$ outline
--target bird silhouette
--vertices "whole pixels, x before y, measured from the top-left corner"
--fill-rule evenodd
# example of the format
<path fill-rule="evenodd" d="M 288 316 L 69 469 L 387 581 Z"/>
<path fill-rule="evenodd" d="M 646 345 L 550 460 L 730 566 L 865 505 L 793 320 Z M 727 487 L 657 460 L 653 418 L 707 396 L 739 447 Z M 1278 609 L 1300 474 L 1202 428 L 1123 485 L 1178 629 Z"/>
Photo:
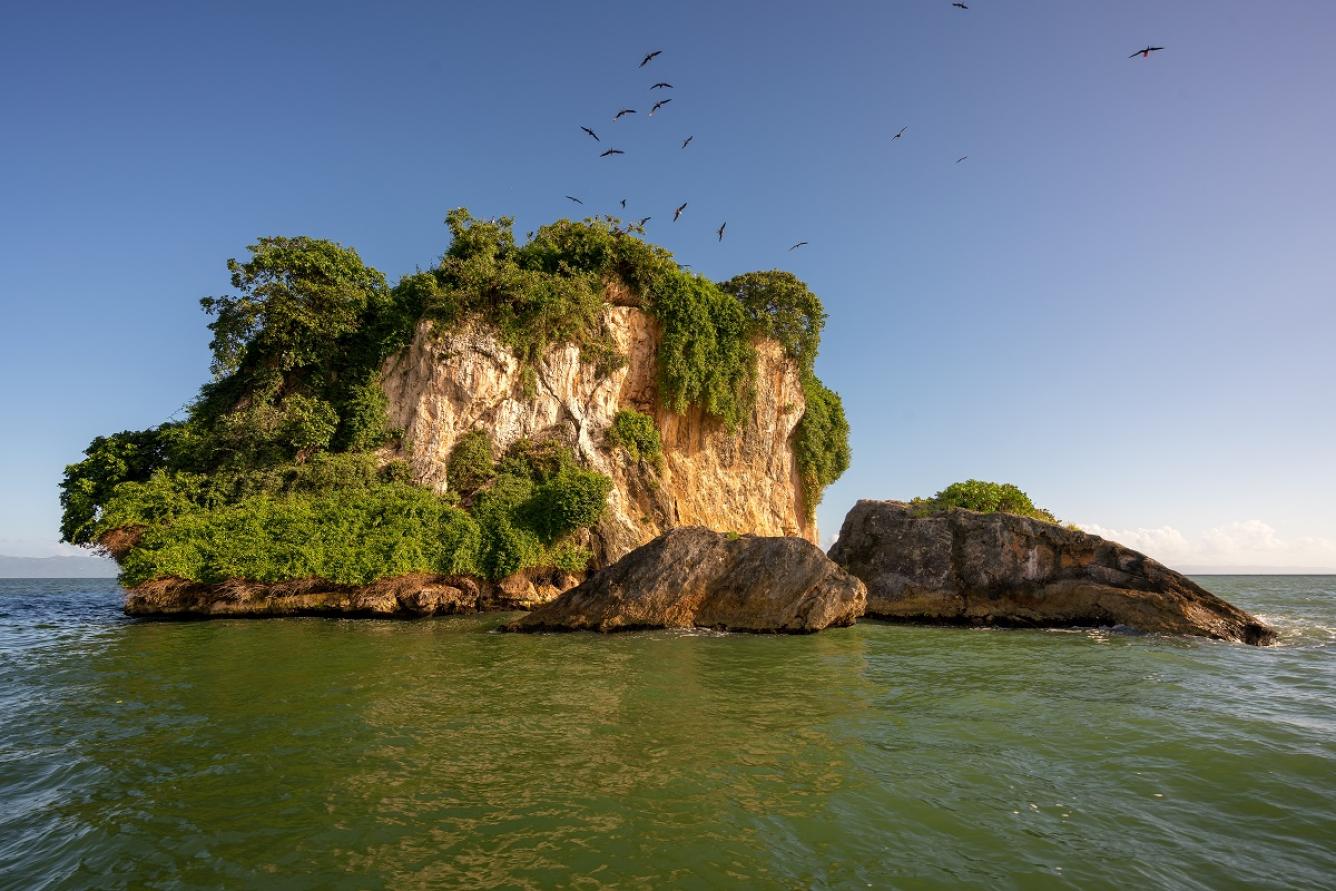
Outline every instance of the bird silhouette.
<path fill-rule="evenodd" d="M 965 3 L 961 2 L 953 2 L 951 6 L 966 10 L 969 8 Z"/>
<path fill-rule="evenodd" d="M 684 149 L 691 143 L 694 138 L 694 135 L 686 138 L 682 143 L 681 148 Z"/>
<path fill-rule="evenodd" d="M 636 113 L 635 109 L 626 108 L 620 110 L 614 117 L 614 121 L 621 119 L 623 116 Z"/>
<path fill-rule="evenodd" d="M 790 252 L 808 244 L 808 241 L 800 241 L 793 245 L 788 249 Z"/>
<path fill-rule="evenodd" d="M 903 133 L 907 130 L 907 126 L 901 128 L 901 130 L 896 133 L 892 138 L 893 140 L 902 138 Z"/>
<path fill-rule="evenodd" d="M 672 84 L 665 82 L 659 82 L 652 85 L 650 89 L 673 88 Z"/>
<path fill-rule="evenodd" d="M 646 223 L 653 217 L 647 216 L 638 220 L 636 225 L 643 228 Z"/>
<path fill-rule="evenodd" d="M 624 198 L 620 200 L 620 207 L 625 210 L 626 204 L 626 200 L 628 200 Z"/>
<path fill-rule="evenodd" d="M 567 198 L 576 204 L 583 205 L 583 201 L 576 197 L 570 195 L 566 195 Z"/>
<path fill-rule="evenodd" d="M 676 222 L 684 210 L 687 206 L 687 202 L 685 202 L 677 208 L 674 213 L 673 217 L 673 221 Z"/>
<path fill-rule="evenodd" d="M 954 163 L 958 164 L 962 162 L 968 158 L 968 156 L 962 156 Z"/>
<path fill-rule="evenodd" d="M 1133 58 L 1140 56 L 1147 59 L 1152 52 L 1163 50 L 1163 47 L 1148 46 L 1147 47 L 1132 54 L 1127 58 Z"/>
<path fill-rule="evenodd" d="M 580 128 L 582 130 L 597 141 L 601 141 L 596 133 L 591 129 L 582 125 Z"/>
<path fill-rule="evenodd" d="M 606 157 L 611 155 L 615 155 L 624 154 L 623 150 L 612 148 L 610 148 L 601 153 L 600 157 Z"/>
<path fill-rule="evenodd" d="M 727 225 L 725 221 L 717 230 L 718 239 L 721 243 L 724 236 L 725 229 Z"/>
<path fill-rule="evenodd" d="M 662 50 L 655 50 L 645 55 L 639 67 L 643 67 L 646 65 L 656 57 L 661 54 Z"/>
<path fill-rule="evenodd" d="M 658 109 L 672 101 L 671 99 L 664 99 L 656 102 L 652 108 L 649 114 L 651 116 L 657 112 Z"/>

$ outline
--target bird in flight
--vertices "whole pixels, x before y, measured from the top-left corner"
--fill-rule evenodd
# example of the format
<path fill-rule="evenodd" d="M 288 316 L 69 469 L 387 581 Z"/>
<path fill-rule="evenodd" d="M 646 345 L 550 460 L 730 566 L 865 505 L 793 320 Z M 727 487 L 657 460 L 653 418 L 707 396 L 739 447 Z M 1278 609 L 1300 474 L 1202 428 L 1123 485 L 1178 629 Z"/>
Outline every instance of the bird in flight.
<path fill-rule="evenodd" d="M 893 140 L 900 139 L 905 131 L 907 130 L 907 126 L 901 128 L 901 130 L 896 133 L 892 138 Z"/>
<path fill-rule="evenodd" d="M 965 3 L 961 2 L 953 2 L 951 6 L 966 10 L 969 8 Z"/>
<path fill-rule="evenodd" d="M 661 54 L 662 50 L 656 50 L 645 55 L 639 67 L 643 67 L 646 65 L 656 57 Z"/>
<path fill-rule="evenodd" d="M 1152 52 L 1163 50 L 1163 47 L 1155 47 L 1147 45 L 1149 46 L 1132 54 L 1127 58 L 1133 58 L 1140 56 L 1147 59 Z"/>
<path fill-rule="evenodd" d="M 688 204 L 685 202 L 675 210 L 673 217 L 673 221 L 676 222 Z"/>
<path fill-rule="evenodd" d="M 597 141 L 601 141 L 596 133 L 591 129 L 582 125 L 580 128 L 582 130 Z"/>
<path fill-rule="evenodd" d="M 725 229 L 727 224 L 725 220 L 717 230 L 718 239 L 721 243 L 724 236 Z"/>
<path fill-rule="evenodd" d="M 615 155 L 624 154 L 623 150 L 612 148 L 610 148 L 601 153 L 600 157 L 606 157 L 611 155 Z"/>
<path fill-rule="evenodd" d="M 667 88 L 672 89 L 673 85 L 669 83 L 665 82 L 659 82 L 652 85 L 650 89 L 654 89 Z"/>
<path fill-rule="evenodd" d="M 685 149 L 688 145 L 694 138 L 694 135 L 686 138 L 683 142 L 681 146 L 682 149 Z"/>
<path fill-rule="evenodd" d="M 626 108 L 618 111 L 614 117 L 614 121 L 621 119 L 623 116 L 636 113 L 635 109 Z"/>
<path fill-rule="evenodd" d="M 576 204 L 583 205 L 583 201 L 576 197 L 570 195 L 566 195 L 567 198 Z"/>
<path fill-rule="evenodd" d="M 650 116 L 653 116 L 658 109 L 672 101 L 671 99 L 658 100 L 651 109 Z"/>
<path fill-rule="evenodd" d="M 800 241 L 793 245 L 788 249 L 790 252 L 808 244 L 808 241 Z"/>
<path fill-rule="evenodd" d="M 968 158 L 967 154 L 966 156 L 962 156 L 954 163 L 958 164 L 962 162 Z"/>
<path fill-rule="evenodd" d="M 636 225 L 643 228 L 644 226 L 652 217 L 648 216 L 638 220 Z"/>
<path fill-rule="evenodd" d="M 626 199 L 624 198 L 620 200 L 620 205 L 622 209 L 625 209 L 626 205 Z"/>

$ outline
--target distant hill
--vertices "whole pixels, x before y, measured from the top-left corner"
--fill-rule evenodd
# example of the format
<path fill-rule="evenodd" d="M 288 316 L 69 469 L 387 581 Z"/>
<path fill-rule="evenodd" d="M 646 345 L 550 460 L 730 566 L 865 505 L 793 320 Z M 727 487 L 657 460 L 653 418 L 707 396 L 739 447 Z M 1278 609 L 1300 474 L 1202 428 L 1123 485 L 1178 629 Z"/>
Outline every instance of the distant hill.
<path fill-rule="evenodd" d="M 24 557 L 0 555 L 0 578 L 111 578 L 117 575 L 117 565 L 112 559 L 102 557 L 69 555 L 43 557 Z"/>

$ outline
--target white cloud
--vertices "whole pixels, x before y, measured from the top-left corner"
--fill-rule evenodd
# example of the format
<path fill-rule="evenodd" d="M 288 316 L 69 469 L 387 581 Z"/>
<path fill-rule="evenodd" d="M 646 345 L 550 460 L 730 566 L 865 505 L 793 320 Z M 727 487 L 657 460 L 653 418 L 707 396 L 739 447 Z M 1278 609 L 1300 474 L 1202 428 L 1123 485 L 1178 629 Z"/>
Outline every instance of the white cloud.
<path fill-rule="evenodd" d="M 1235 522 L 1212 528 L 1190 538 L 1172 526 L 1149 528 L 1110 529 L 1096 524 L 1077 523 L 1082 529 L 1143 552 L 1168 565 L 1191 565 L 1203 567 L 1311 568 L 1330 569 L 1336 566 L 1336 541 L 1316 537 L 1284 538 L 1271 525 L 1255 519 Z"/>

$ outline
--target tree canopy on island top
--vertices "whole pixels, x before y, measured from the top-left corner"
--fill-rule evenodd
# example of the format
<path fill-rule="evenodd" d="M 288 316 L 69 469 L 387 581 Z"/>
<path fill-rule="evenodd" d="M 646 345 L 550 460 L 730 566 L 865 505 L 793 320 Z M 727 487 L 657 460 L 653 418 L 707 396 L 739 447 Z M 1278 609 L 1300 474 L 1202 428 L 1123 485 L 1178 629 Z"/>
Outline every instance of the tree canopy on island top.
<path fill-rule="evenodd" d="M 570 451 L 554 443 L 519 442 L 498 456 L 484 430 L 463 440 L 450 458 L 452 489 L 441 496 L 412 485 L 405 464 L 382 457 L 400 434 L 390 428 L 378 372 L 387 358 L 406 346 L 423 318 L 445 329 L 471 319 L 490 324 L 524 364 L 531 387 L 534 362 L 554 343 L 573 343 L 604 374 L 626 363 L 598 322 L 610 280 L 628 287 L 663 327 L 657 367 L 663 397 L 674 412 L 697 406 L 733 431 L 743 422 L 754 398 L 755 338 L 774 338 L 799 366 L 807 407 L 793 440 L 808 512 L 849 465 L 848 425 L 840 399 L 812 371 L 826 315 L 819 299 L 790 272 L 755 271 L 719 284 L 681 268 L 667 250 L 643 241 L 643 228 L 610 217 L 555 221 L 517 244 L 510 219 L 477 220 L 461 207 L 446 215 L 453 239 L 435 267 L 404 276 L 393 287 L 352 248 L 310 237 L 263 237 L 250 247 L 249 259 L 227 261 L 234 293 L 200 301 L 210 321 L 213 380 L 204 384 L 183 420 L 93 439 L 82 460 L 67 467 L 61 490 L 63 540 L 113 551 L 129 585 L 168 576 L 206 582 L 232 578 L 271 581 L 311 576 L 353 584 L 409 572 L 465 573 L 494 578 L 531 566 L 583 568 L 591 556 L 572 545 L 573 534 L 598 522 L 612 481 L 579 465 Z M 625 412 L 609 442 L 635 459 L 655 459 L 659 445 L 652 419 Z"/>

